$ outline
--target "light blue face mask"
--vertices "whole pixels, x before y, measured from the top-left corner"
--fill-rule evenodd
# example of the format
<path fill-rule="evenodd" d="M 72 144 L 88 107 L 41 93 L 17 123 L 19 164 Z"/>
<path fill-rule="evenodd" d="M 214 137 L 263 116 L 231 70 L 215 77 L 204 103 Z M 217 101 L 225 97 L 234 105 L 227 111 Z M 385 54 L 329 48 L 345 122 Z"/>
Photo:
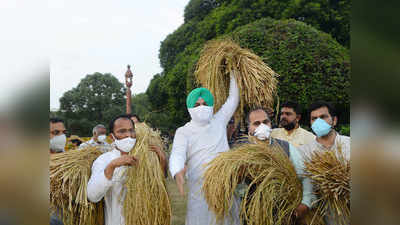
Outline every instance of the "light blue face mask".
<path fill-rule="evenodd" d="M 330 131 L 332 127 L 332 126 L 325 121 L 325 120 L 318 118 L 312 125 L 311 127 L 314 132 L 315 133 L 317 137 L 321 137 L 327 135 Z"/>

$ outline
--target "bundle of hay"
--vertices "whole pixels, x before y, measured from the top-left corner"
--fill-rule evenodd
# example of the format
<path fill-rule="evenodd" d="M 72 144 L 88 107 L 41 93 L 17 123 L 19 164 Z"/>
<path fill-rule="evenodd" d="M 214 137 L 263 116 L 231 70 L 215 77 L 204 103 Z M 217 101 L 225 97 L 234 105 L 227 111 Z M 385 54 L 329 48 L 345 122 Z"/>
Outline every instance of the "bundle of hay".
<path fill-rule="evenodd" d="M 342 150 L 339 146 L 338 151 L 314 151 L 306 155 L 305 168 L 306 175 L 312 179 L 317 197 L 316 205 L 317 211 L 320 215 L 328 217 L 330 220 L 334 220 L 336 224 L 341 225 L 350 224 L 350 193 L 351 189 L 350 184 L 351 177 L 350 168 L 350 161 L 346 159 Z"/>
<path fill-rule="evenodd" d="M 166 187 L 164 172 L 160 166 L 156 153 L 149 151 L 149 144 L 159 146 L 163 151 L 163 145 L 160 133 L 153 130 L 143 123 L 140 124 L 136 126 L 136 134 L 137 142 L 134 148 L 129 154 L 138 158 L 138 164 L 135 166 L 127 170 L 127 179 L 126 183 L 127 191 L 126 197 L 124 203 L 124 208 L 125 224 L 130 225 L 140 224 L 143 225 L 169 225 L 171 222 L 171 209 L 170 202 Z"/>
<path fill-rule="evenodd" d="M 302 198 L 302 186 L 296 175 L 295 169 L 284 151 L 280 148 L 264 144 L 250 144 L 240 146 L 232 151 L 222 153 L 207 165 L 208 167 L 204 175 L 204 183 L 202 189 L 210 210 L 216 214 L 217 222 L 221 223 L 226 215 L 227 216 L 232 204 L 233 196 L 237 185 L 245 179 L 251 180 L 241 204 L 240 217 L 246 220 L 248 225 L 287 225 L 293 223 L 293 215 L 294 211 L 300 203 Z M 257 187 L 252 194 L 249 192 L 253 185 Z"/>
<path fill-rule="evenodd" d="M 84 149 L 75 151 L 70 151 L 63 153 L 54 154 L 50 155 L 50 203 L 52 211 L 62 212 L 62 220 L 65 225 L 100 225 L 104 224 L 104 220 L 103 201 L 96 203 L 92 203 L 87 200 L 87 184 L 91 174 L 91 167 L 93 162 L 102 152 L 94 147 L 89 147 Z"/>
<path fill-rule="evenodd" d="M 224 40 L 218 40 L 210 41 L 204 46 L 199 59 L 195 73 L 197 81 L 204 87 L 209 89 L 214 96 L 215 100 L 215 112 L 219 110 L 226 100 L 229 93 L 230 72 L 234 71 L 235 76 L 240 92 L 240 105 L 235 114 L 235 121 L 238 122 L 244 117 L 245 107 L 253 108 L 258 107 L 272 107 L 277 85 L 277 74 L 263 62 L 261 58 L 247 49 L 242 48 L 231 40 L 226 39 Z"/>

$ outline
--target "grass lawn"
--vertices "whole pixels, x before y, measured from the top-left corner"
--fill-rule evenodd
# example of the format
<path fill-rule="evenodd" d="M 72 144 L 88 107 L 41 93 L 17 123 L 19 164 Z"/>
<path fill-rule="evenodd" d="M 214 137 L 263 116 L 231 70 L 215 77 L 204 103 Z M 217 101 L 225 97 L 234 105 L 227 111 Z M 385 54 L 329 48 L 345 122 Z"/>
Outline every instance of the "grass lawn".
<path fill-rule="evenodd" d="M 166 181 L 167 185 L 167 190 L 170 196 L 171 203 L 172 209 L 172 225 L 184 225 L 185 223 L 186 212 L 187 194 L 187 188 L 185 188 L 185 197 L 180 196 L 177 186 L 175 182 L 171 177 L 169 175 Z"/>

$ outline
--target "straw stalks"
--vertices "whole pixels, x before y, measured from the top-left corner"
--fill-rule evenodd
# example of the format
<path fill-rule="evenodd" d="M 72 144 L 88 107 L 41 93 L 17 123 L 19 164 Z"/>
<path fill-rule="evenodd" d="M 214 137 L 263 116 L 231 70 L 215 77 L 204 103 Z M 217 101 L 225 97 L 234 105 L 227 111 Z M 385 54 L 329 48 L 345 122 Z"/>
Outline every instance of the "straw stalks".
<path fill-rule="evenodd" d="M 156 153 L 149 151 L 149 145 L 157 145 L 163 150 L 164 148 L 160 133 L 149 128 L 146 124 L 143 123 L 136 126 L 137 143 L 134 148 L 129 154 L 130 154 L 138 158 L 138 165 L 132 167 L 127 170 L 127 179 L 126 183 L 127 191 L 124 203 L 124 207 L 125 225 L 169 225 L 171 222 L 171 209 L 170 202 L 166 187 L 164 172 L 161 167 Z"/>
<path fill-rule="evenodd" d="M 345 158 L 340 146 L 337 151 L 314 151 L 311 153 L 306 155 L 305 169 L 306 175 L 312 179 L 317 197 L 316 204 L 317 211 L 319 214 L 328 218 L 336 224 L 341 225 L 350 224 L 350 193 L 351 189 L 350 184 L 351 177 L 350 168 L 350 161 Z"/>
<path fill-rule="evenodd" d="M 263 62 L 261 58 L 250 51 L 241 47 L 228 38 L 223 40 L 215 40 L 207 42 L 202 51 L 197 66 L 195 73 L 197 81 L 204 87 L 209 89 L 215 98 L 214 107 L 215 105 L 215 112 L 219 110 L 226 100 L 228 96 L 229 92 L 230 73 L 233 72 L 240 91 L 240 105 L 235 114 L 235 121 L 238 122 L 244 117 L 245 107 L 253 108 L 260 107 L 272 107 L 276 90 L 277 82 L 277 74 Z"/>
<path fill-rule="evenodd" d="M 89 202 L 87 198 L 87 184 L 91 174 L 91 168 L 93 161 L 103 153 L 94 147 L 89 147 L 85 149 L 73 151 L 69 151 L 64 153 L 52 154 L 50 157 L 50 205 L 52 211 L 62 212 L 62 220 L 65 225 L 100 225 L 104 224 L 104 220 L 103 201 L 96 203 Z"/>
<path fill-rule="evenodd" d="M 300 203 L 302 198 L 302 186 L 296 175 L 295 169 L 284 151 L 278 147 L 265 144 L 250 144 L 240 146 L 234 150 L 222 153 L 207 165 L 207 169 L 204 175 L 204 183 L 202 189 L 210 210 L 216 213 L 217 223 L 221 223 L 229 211 L 232 206 L 232 202 L 237 185 L 246 179 L 251 181 L 247 189 L 241 205 L 240 216 L 242 220 L 245 219 L 249 225 L 287 225 L 293 223 L 293 215 L 294 211 Z"/>

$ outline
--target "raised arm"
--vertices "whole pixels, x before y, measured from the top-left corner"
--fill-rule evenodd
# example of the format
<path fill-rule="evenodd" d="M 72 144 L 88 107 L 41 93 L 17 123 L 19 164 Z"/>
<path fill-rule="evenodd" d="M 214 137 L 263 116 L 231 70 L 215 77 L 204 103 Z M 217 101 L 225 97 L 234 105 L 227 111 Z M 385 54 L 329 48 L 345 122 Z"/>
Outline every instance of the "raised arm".
<path fill-rule="evenodd" d="M 185 169 L 184 171 L 186 159 L 187 145 L 187 140 L 181 129 L 177 129 L 174 139 L 170 158 L 169 163 L 169 168 L 171 175 L 175 180 L 176 182 L 181 195 L 184 195 L 184 188 L 183 190 L 184 181 Z"/>
<path fill-rule="evenodd" d="M 233 115 L 239 103 L 239 90 L 233 72 L 231 72 L 230 77 L 230 82 L 229 95 L 226 101 L 220 109 L 216 114 L 215 116 L 217 120 L 221 121 L 225 124 L 228 124 L 229 121 Z"/>

